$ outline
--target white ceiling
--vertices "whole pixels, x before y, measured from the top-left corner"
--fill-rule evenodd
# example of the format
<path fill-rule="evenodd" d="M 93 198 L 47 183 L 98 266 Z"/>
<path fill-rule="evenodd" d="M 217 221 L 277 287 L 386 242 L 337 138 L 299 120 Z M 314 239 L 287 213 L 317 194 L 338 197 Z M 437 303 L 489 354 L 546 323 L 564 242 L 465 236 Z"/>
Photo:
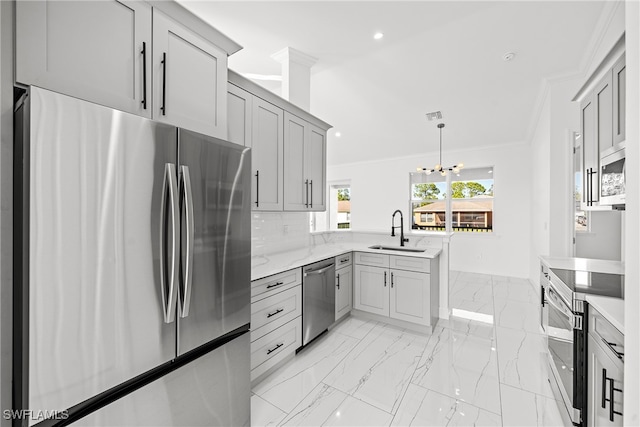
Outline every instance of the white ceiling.
<path fill-rule="evenodd" d="M 181 0 L 182 4 L 242 45 L 244 49 L 229 58 L 229 67 L 241 73 L 280 74 L 280 65 L 269 56 L 287 45 L 319 59 L 312 69 L 311 94 L 311 112 L 334 126 L 329 135 L 328 164 L 336 164 L 375 160 L 438 151 L 438 132 L 435 122 L 426 122 L 425 113 L 441 109 L 446 126 L 443 133 L 443 162 L 447 162 L 447 151 L 525 142 L 529 136 L 544 80 L 584 72 L 585 61 L 602 25 L 603 1 L 320 1 L 201 1 Z M 260 83 L 279 94 L 279 83 Z M 508 51 L 517 55 L 507 63 L 501 58 Z M 384 33 L 383 40 L 373 40 L 376 30 Z M 334 131 L 340 131 L 342 136 L 337 138 Z"/>

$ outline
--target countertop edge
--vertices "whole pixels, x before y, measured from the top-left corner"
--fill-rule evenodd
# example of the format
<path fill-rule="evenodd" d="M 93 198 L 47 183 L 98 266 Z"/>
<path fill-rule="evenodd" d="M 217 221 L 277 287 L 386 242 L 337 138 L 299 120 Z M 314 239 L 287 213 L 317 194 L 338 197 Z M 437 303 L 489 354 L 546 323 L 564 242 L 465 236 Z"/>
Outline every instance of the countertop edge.
<path fill-rule="evenodd" d="M 614 327 L 624 335 L 625 331 L 624 324 L 624 299 L 615 298 L 596 295 L 586 295 L 586 301 L 605 317 Z"/>

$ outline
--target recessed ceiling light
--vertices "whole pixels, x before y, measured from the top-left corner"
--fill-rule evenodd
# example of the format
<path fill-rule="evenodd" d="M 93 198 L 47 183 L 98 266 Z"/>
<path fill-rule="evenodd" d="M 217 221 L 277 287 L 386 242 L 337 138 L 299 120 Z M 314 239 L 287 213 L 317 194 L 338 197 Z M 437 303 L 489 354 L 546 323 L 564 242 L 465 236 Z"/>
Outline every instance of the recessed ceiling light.
<path fill-rule="evenodd" d="M 336 133 L 335 131 L 335 136 L 337 137 L 341 137 L 341 132 L 337 131 Z"/>
<path fill-rule="evenodd" d="M 384 36 L 384 34 L 380 32 L 376 32 L 373 37 L 375 40 L 379 40 L 383 38 Z"/>
<path fill-rule="evenodd" d="M 503 54 L 503 60 L 506 61 L 510 61 L 515 57 L 515 53 L 511 52 L 510 52 Z"/>

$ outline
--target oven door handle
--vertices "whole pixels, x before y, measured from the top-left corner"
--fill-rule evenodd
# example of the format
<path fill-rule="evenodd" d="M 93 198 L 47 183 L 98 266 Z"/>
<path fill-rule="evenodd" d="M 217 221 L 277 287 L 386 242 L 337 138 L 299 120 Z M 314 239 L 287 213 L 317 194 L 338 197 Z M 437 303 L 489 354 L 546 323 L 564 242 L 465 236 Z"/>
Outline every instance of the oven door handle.
<path fill-rule="evenodd" d="M 547 292 L 548 296 L 547 303 L 551 304 L 555 309 L 559 311 L 567 317 L 570 324 L 573 320 L 573 314 L 566 305 L 561 298 L 553 288 L 549 287 Z"/>

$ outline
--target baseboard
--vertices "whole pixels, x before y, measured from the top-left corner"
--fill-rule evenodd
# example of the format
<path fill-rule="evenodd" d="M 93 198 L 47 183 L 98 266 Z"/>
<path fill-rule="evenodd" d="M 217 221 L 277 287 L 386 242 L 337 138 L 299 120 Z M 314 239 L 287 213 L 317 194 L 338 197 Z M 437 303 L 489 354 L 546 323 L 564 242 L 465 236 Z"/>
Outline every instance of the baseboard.
<path fill-rule="evenodd" d="M 431 335 L 433 328 L 432 326 L 419 325 L 413 323 L 395 319 L 354 309 L 350 312 L 353 317 L 358 318 L 365 320 L 371 320 L 392 325 L 401 328 L 410 330 L 415 332 L 427 334 Z"/>

